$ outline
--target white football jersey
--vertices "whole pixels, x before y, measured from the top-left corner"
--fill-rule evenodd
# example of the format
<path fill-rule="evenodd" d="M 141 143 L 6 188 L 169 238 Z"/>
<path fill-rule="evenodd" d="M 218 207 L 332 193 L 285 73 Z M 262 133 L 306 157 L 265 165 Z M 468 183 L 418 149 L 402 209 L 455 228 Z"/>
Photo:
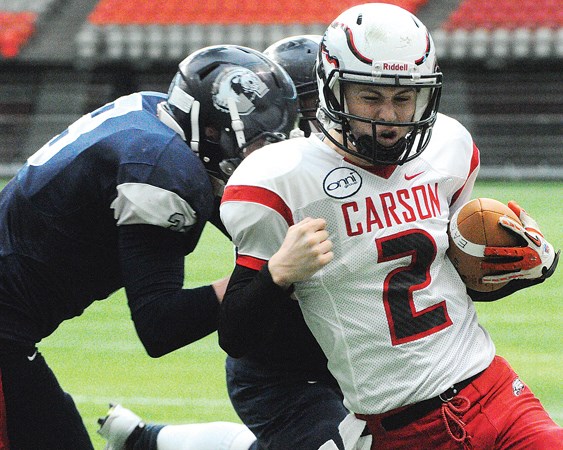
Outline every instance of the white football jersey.
<path fill-rule="evenodd" d="M 492 361 L 495 351 L 493 342 L 477 320 L 475 309 L 463 283 L 445 254 L 448 247 L 447 226 L 452 213 L 469 199 L 479 167 L 479 154 L 468 131 L 454 119 L 439 114 L 429 145 L 421 156 L 402 166 L 369 170 L 350 163 L 315 136 L 292 139 L 260 149 L 245 159 L 230 179 L 223 198 L 221 216 L 238 249 L 237 264 L 257 269 L 279 249 L 289 226 L 307 217 L 326 219 L 335 258 L 308 281 L 297 283 L 295 289 L 305 320 L 328 358 L 330 370 L 338 381 L 349 409 L 355 413 L 376 414 L 436 396 L 452 385 L 485 369 Z"/>

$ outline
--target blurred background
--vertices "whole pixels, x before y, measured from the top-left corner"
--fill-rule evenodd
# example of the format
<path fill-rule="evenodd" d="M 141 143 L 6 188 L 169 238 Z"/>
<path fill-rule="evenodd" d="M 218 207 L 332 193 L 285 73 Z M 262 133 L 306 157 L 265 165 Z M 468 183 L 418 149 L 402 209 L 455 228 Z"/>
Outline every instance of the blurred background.
<path fill-rule="evenodd" d="M 0 177 L 11 177 L 28 157 L 77 118 L 118 96 L 139 90 L 166 91 L 179 61 L 196 49 L 212 44 L 241 44 L 261 50 L 281 38 L 297 34 L 322 34 L 329 23 L 348 7 L 366 1 L 279 0 L 275 1 L 236 0 L 189 2 L 181 0 L 0 0 Z M 563 84 L 561 80 L 563 56 L 563 7 L 560 0 L 383 0 L 403 7 L 414 13 L 426 24 L 434 38 L 444 79 L 441 111 L 458 119 L 472 132 L 482 157 L 481 179 L 522 179 L 563 180 L 563 154 L 561 147 L 563 128 Z"/>

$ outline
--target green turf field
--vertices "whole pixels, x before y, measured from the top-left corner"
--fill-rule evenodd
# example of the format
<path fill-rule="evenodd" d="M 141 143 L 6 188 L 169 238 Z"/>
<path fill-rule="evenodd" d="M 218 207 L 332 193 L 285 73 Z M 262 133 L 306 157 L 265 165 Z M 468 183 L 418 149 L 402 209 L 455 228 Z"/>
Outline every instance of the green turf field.
<path fill-rule="evenodd" d="M 239 421 L 230 405 L 225 388 L 223 364 L 225 355 L 218 347 L 215 334 L 186 348 L 159 359 L 152 359 L 146 355 L 135 334 L 123 293 L 119 291 L 108 300 L 94 304 L 80 317 L 63 324 L 55 333 L 40 344 L 40 348 L 64 387 L 75 399 L 97 449 L 103 448 L 103 442 L 96 433 L 96 419 L 104 414 L 110 401 L 117 401 L 132 409 L 148 421 L 172 423 L 202 422 L 218 420 Z M 481 322 L 493 336 L 499 354 L 507 358 L 523 379 L 533 389 L 557 422 L 563 425 L 563 392 L 561 388 L 563 369 L 563 330 L 562 319 L 563 266 L 547 283 L 515 294 L 496 303 L 477 305 Z M 544 233 L 556 247 L 563 247 L 563 183 L 516 183 L 482 182 L 476 186 L 473 197 L 491 197 L 505 202 L 515 198 L 538 221 Z M 228 274 L 232 267 L 233 256 L 230 243 L 213 228 L 208 227 L 196 252 L 188 257 L 186 286 L 201 285 Z"/>

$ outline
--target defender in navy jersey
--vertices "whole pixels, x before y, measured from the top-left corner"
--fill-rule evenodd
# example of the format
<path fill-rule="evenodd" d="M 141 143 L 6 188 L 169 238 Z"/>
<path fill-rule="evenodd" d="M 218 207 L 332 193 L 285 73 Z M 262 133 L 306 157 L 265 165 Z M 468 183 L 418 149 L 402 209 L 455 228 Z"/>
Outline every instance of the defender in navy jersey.
<path fill-rule="evenodd" d="M 183 289 L 185 255 L 193 251 L 208 220 L 222 229 L 218 216 L 218 203 L 225 182 L 244 155 L 259 146 L 286 138 L 297 120 L 295 88 L 286 72 L 257 51 L 237 46 L 217 46 L 199 50 L 183 60 L 167 94 L 141 92 L 122 97 L 82 117 L 32 155 L 0 195 L 0 444 L 15 449 L 91 449 L 92 445 L 70 395 L 64 393 L 35 345 L 56 330 L 63 321 L 79 315 L 90 305 L 124 286 L 136 331 L 150 356 L 158 357 L 200 339 L 216 329 L 218 306 L 226 286 L 227 278 L 196 289 Z"/>

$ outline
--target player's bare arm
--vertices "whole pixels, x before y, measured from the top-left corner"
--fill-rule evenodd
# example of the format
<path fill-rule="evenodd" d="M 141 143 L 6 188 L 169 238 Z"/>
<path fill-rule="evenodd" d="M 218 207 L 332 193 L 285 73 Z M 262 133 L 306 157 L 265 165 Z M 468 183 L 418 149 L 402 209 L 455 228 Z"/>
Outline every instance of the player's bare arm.
<path fill-rule="evenodd" d="M 287 288 L 296 282 L 308 279 L 333 259 L 332 242 L 328 239 L 329 235 L 326 229 L 326 221 L 321 218 L 314 219 L 306 218 L 300 222 L 290 227 L 280 248 L 269 260 L 268 267 L 273 281 L 280 287 Z"/>
<path fill-rule="evenodd" d="M 211 284 L 214 290 L 217 297 L 219 303 L 222 302 L 225 293 L 227 288 L 230 277 L 231 276 L 226 276 L 228 277 L 225 277 L 215 281 Z"/>

